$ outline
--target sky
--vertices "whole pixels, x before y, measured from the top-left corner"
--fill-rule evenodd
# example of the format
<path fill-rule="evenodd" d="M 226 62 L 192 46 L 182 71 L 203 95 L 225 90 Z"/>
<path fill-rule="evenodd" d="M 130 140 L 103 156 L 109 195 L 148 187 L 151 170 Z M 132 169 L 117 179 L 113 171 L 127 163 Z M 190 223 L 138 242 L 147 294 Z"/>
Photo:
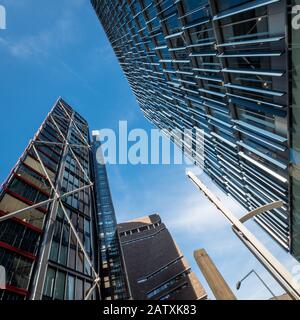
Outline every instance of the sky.
<path fill-rule="evenodd" d="M 149 132 L 154 128 L 143 116 L 139 108 L 89 0 L 0 0 L 0 4 L 6 8 L 7 30 L 0 30 L 0 149 L 2 153 L 0 160 L 0 181 L 4 181 L 55 102 L 60 95 L 75 109 L 88 120 L 91 131 L 106 128 L 117 130 L 119 121 L 127 120 L 129 129 L 142 128 Z M 238 299 L 267 299 L 272 296 L 255 276 L 248 277 L 238 292 L 235 288 L 236 282 L 242 278 L 252 269 L 256 270 L 276 295 L 284 292 L 233 233 L 229 224 L 216 208 L 198 191 L 185 175 L 185 165 L 109 165 L 107 169 L 118 222 L 122 222 L 131 219 L 158 212 L 207 291 L 210 299 L 214 298 L 193 258 L 193 250 L 200 248 L 205 248 L 236 295 Z M 298 263 L 275 243 L 258 225 L 251 221 L 246 225 L 264 245 L 291 271 Z M 215 186 L 206 175 L 202 175 L 201 179 L 214 191 L 228 209 L 232 210 L 238 217 L 245 213 L 244 209 Z"/>

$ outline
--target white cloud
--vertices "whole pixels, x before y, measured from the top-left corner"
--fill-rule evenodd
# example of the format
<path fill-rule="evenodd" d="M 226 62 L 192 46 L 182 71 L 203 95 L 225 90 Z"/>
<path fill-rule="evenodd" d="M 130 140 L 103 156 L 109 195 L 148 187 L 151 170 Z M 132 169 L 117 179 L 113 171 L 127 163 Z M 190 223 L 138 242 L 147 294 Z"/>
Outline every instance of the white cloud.
<path fill-rule="evenodd" d="M 68 31 L 71 27 L 71 21 L 66 20 L 63 18 L 55 24 L 51 30 L 43 30 L 34 35 L 27 35 L 15 41 L 10 41 L 2 39 L 1 43 L 2 42 L 14 57 L 23 58 L 25 59 L 34 56 L 47 56 L 50 50 L 58 48 L 59 46 L 68 44 L 72 38 L 72 33 Z M 58 33 L 61 36 L 57 37 Z"/>
<path fill-rule="evenodd" d="M 15 57 L 27 59 L 28 58 L 46 56 L 51 53 L 51 50 L 57 50 L 63 47 L 67 46 L 71 43 L 76 41 L 78 33 L 78 24 L 76 18 L 77 11 L 80 10 L 85 1 L 83 0 L 78 0 L 74 1 L 61 1 L 55 16 L 55 20 L 51 15 L 47 16 L 47 10 L 43 12 L 45 20 L 49 19 L 49 22 L 45 23 L 45 27 L 42 29 L 38 29 L 31 34 L 25 34 L 20 31 L 18 37 L 13 39 L 7 39 L 1 38 L 0 43 Z M 29 5 L 27 2 L 25 10 L 23 7 L 26 3 L 15 1 L 15 7 L 21 12 L 18 14 L 22 15 L 22 12 L 28 9 Z M 33 14 L 27 19 L 34 19 L 34 14 Z"/>
<path fill-rule="evenodd" d="M 168 223 L 168 227 L 177 232 L 200 233 L 205 232 L 209 229 L 213 228 L 215 231 L 228 225 L 225 220 L 217 211 L 212 204 L 207 201 L 201 194 L 196 192 L 184 197 L 181 201 L 176 202 L 172 201 L 168 209 L 170 213 L 165 219 Z"/>

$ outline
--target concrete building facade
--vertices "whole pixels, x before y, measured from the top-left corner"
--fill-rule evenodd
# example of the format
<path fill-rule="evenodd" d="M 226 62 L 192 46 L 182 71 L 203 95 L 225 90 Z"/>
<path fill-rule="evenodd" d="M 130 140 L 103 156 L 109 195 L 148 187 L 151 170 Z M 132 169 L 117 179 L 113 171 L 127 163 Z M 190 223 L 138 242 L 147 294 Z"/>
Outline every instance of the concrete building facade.
<path fill-rule="evenodd" d="M 132 298 L 139 300 L 198 300 L 207 298 L 207 294 L 176 244 L 159 215 L 156 214 L 119 224 L 118 226 L 122 248 L 123 248 L 125 262 L 127 269 L 129 282 L 131 289 Z"/>

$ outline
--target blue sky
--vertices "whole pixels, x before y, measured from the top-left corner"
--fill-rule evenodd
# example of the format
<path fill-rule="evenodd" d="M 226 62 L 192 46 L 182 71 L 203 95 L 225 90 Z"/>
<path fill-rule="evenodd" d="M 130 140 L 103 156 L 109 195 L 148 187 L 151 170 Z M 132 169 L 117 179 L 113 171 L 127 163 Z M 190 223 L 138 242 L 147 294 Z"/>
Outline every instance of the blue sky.
<path fill-rule="evenodd" d="M 153 127 L 142 115 L 126 80 L 93 10 L 88 0 L 13 0 L 0 0 L 0 5 L 6 6 L 7 16 L 7 30 L 0 30 L 0 74 L 1 78 L 0 93 L 1 100 L 0 139 L 2 154 L 0 158 L 0 181 L 4 180 L 58 97 L 62 96 L 72 106 L 87 119 L 92 130 L 107 128 L 117 129 L 119 120 L 127 120 L 129 128 L 143 128 L 149 132 Z M 238 292 L 234 288 L 237 281 L 254 267 L 277 294 L 283 292 L 248 251 L 233 234 L 229 225 L 216 209 L 200 194 L 186 177 L 184 165 L 118 165 L 108 166 L 110 182 L 117 215 L 119 222 L 153 213 L 159 213 L 208 292 L 211 299 L 213 297 L 195 263 L 192 254 L 195 248 L 205 248 L 214 260 L 216 264 L 239 298 L 244 299 L 264 299 L 270 296 L 259 281 L 254 277 L 249 278 Z M 297 264 L 295 260 L 286 253 L 253 222 L 249 222 L 247 227 L 290 269 Z M 211 183 L 206 176 L 200 177 L 213 189 L 226 206 L 239 216 L 243 214 L 243 209 Z"/>

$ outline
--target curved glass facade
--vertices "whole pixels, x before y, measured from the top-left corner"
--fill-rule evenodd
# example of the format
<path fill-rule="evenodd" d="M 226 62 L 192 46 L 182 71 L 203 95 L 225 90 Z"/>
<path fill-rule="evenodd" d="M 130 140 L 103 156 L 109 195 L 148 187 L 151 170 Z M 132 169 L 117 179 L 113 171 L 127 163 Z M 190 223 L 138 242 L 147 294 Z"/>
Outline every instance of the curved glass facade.
<path fill-rule="evenodd" d="M 300 79 L 298 70 L 300 63 L 300 50 L 299 52 L 300 36 L 299 27 L 291 29 L 291 36 L 290 40 L 292 44 L 290 52 L 290 56 L 292 63 L 292 73 L 291 82 L 292 90 L 291 95 L 293 112 L 290 120 L 291 126 L 291 159 L 292 163 L 291 174 L 292 175 L 291 182 L 291 200 L 292 210 L 291 223 L 293 232 L 292 233 L 292 249 L 296 256 L 300 258 L 300 137 L 300 86 Z M 294 1 L 294 5 L 300 7 L 300 0 Z M 299 9 L 293 13 L 299 15 Z M 293 19 L 296 16 L 292 15 Z"/>
<path fill-rule="evenodd" d="M 91 0 L 93 5 L 111 43 L 116 55 L 141 108 L 147 119 L 166 132 L 170 132 L 175 128 L 182 131 L 183 138 L 185 128 L 201 128 L 205 133 L 204 171 L 227 193 L 231 195 L 249 211 L 276 200 L 282 200 L 284 204 L 280 209 L 275 209 L 260 215 L 255 218 L 258 223 L 287 250 L 291 250 L 294 255 L 299 258 L 298 246 L 292 244 L 297 224 L 293 227 L 291 204 L 290 148 L 291 98 L 291 86 L 289 81 L 290 59 L 288 50 L 289 28 L 288 1 L 280 0 L 235 1 L 195 0 Z M 194 162 L 201 163 L 195 154 Z"/>
<path fill-rule="evenodd" d="M 125 266 L 117 228 L 117 224 L 115 212 L 112 200 L 106 168 L 102 161 L 102 154 L 101 145 L 96 136 L 93 136 L 93 146 L 92 144 L 95 181 L 95 190 L 98 226 L 99 233 L 98 237 L 99 241 L 100 259 L 100 266 L 102 278 L 102 297 L 106 300 L 125 300 L 130 298 L 130 294 L 126 276 Z"/>

